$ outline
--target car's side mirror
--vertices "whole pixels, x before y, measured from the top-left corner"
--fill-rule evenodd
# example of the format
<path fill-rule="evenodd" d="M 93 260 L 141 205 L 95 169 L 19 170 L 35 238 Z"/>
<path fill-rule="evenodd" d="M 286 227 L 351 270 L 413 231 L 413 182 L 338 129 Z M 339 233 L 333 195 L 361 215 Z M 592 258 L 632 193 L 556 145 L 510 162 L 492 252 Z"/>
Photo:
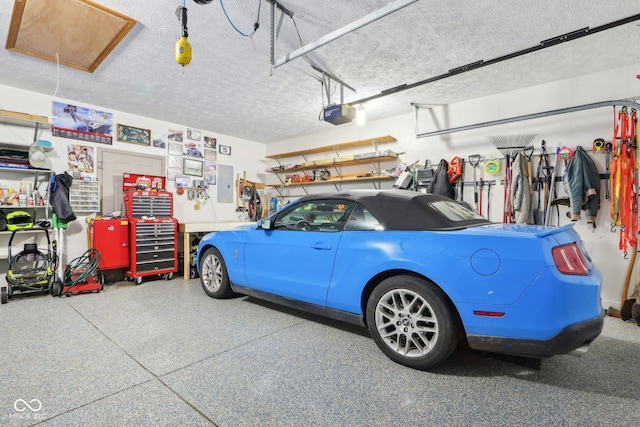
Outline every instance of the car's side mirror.
<path fill-rule="evenodd" d="M 271 228 L 271 219 L 267 218 L 263 219 L 262 219 L 257 222 L 257 226 L 265 230 L 270 230 Z"/>

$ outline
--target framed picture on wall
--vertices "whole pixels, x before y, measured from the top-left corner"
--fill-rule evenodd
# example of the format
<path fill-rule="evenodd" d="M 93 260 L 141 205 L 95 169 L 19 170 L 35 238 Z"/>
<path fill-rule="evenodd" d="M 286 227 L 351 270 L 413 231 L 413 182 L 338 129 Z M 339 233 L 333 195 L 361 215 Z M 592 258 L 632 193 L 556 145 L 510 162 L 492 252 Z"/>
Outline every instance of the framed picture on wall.
<path fill-rule="evenodd" d="M 183 144 L 183 155 L 192 157 L 203 158 L 203 152 L 202 143 L 192 141 L 188 141 Z"/>
<path fill-rule="evenodd" d="M 177 155 L 182 156 L 183 152 L 183 146 L 181 143 L 169 142 L 168 145 L 168 151 L 169 155 Z"/>
<path fill-rule="evenodd" d="M 150 146 L 151 144 L 151 131 L 149 130 L 121 124 L 117 124 L 117 140 L 121 142 L 133 143 L 141 145 Z"/>
<path fill-rule="evenodd" d="M 207 161 L 214 161 L 214 163 L 217 159 L 217 154 L 215 150 L 216 149 L 212 149 L 204 148 L 204 159 Z"/>
<path fill-rule="evenodd" d="M 152 146 L 158 148 L 162 148 L 162 149 L 166 148 L 166 134 L 162 134 L 158 132 L 154 132 L 155 136 L 156 135 L 153 139 Z"/>
<path fill-rule="evenodd" d="M 201 132 L 198 130 L 190 128 L 187 128 L 187 140 L 198 141 L 202 140 L 201 139 Z"/>
<path fill-rule="evenodd" d="M 176 187 L 190 187 L 191 185 L 191 178 L 187 176 L 180 175 L 176 175 L 175 179 L 175 183 Z"/>
<path fill-rule="evenodd" d="M 178 142 L 182 143 L 183 139 L 183 130 L 169 129 L 168 132 L 168 136 L 167 136 L 169 141 Z"/>
<path fill-rule="evenodd" d="M 169 155 L 167 161 L 167 167 L 171 169 L 182 169 L 183 166 L 182 157 Z"/>
<path fill-rule="evenodd" d="M 187 158 L 183 158 L 183 173 L 184 175 L 200 177 L 203 175 L 203 161 L 199 160 L 195 160 Z"/>
<path fill-rule="evenodd" d="M 214 174 L 205 174 L 204 177 L 208 185 L 216 185 L 216 175 Z"/>
<path fill-rule="evenodd" d="M 213 173 L 217 172 L 217 163 L 213 162 L 205 161 L 204 164 L 204 172 L 207 173 Z"/>
<path fill-rule="evenodd" d="M 225 155 L 231 155 L 231 147 L 226 145 L 221 145 L 220 143 L 219 148 L 219 153 Z"/>

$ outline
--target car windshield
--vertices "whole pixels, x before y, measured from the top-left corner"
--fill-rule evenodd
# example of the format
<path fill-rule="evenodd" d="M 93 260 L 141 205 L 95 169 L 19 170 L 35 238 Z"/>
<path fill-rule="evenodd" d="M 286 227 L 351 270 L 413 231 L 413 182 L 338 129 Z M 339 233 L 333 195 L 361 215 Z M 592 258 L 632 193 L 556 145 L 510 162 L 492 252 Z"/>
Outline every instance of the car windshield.
<path fill-rule="evenodd" d="M 275 218 L 274 229 L 305 231 L 326 231 L 330 232 L 341 231 L 344 227 L 347 219 L 355 204 L 353 201 L 332 199 L 326 200 L 313 200 L 293 205 L 292 208 L 284 211 Z"/>
<path fill-rule="evenodd" d="M 441 200 L 430 203 L 430 207 L 452 222 L 465 221 L 472 219 L 484 219 L 484 218 L 459 203 L 451 201 L 443 201 Z"/>

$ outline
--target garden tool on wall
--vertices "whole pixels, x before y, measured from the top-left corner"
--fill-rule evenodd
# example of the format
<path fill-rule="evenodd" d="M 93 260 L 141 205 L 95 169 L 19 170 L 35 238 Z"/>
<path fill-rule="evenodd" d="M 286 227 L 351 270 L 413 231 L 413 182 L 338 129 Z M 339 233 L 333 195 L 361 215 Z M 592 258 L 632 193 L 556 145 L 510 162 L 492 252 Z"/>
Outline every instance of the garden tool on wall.
<path fill-rule="evenodd" d="M 459 180 L 458 179 L 459 187 L 459 201 L 463 202 L 464 198 L 464 180 L 465 164 L 465 160 L 461 158 L 461 176 Z"/>
<path fill-rule="evenodd" d="M 613 307 L 609 307 L 607 310 L 607 315 L 625 320 L 628 320 L 632 318 L 632 307 L 636 304 L 637 292 L 640 285 L 640 273 L 639 273 L 634 294 L 630 297 L 628 297 L 628 293 L 631 277 L 635 264 L 637 252 L 637 240 L 632 248 L 631 255 L 624 282 L 619 310 Z"/>
<path fill-rule="evenodd" d="M 504 203 L 503 222 L 508 223 L 512 223 L 514 219 L 513 216 L 513 201 L 511 197 L 512 193 L 512 167 L 511 163 L 518 153 L 522 152 L 525 148 L 529 146 L 536 134 L 526 134 L 524 135 L 490 136 L 488 137 L 494 145 L 504 156 L 506 160 L 504 183 Z"/>
<path fill-rule="evenodd" d="M 479 210 L 478 212 L 480 216 L 483 216 L 483 200 L 482 202 L 483 196 L 483 190 L 484 182 L 482 177 L 480 177 L 479 180 L 479 200 L 478 204 L 479 206 Z"/>
<path fill-rule="evenodd" d="M 487 190 L 487 214 L 486 216 L 487 220 L 490 220 L 490 212 L 491 192 L 491 188 L 494 182 L 495 181 L 486 181 L 488 187 Z"/>
<path fill-rule="evenodd" d="M 608 200 L 610 197 L 610 168 L 611 157 L 612 147 L 612 143 L 608 142 L 605 146 L 605 198 Z"/>
<path fill-rule="evenodd" d="M 479 212 L 478 199 L 478 192 L 477 171 L 478 167 L 481 157 L 479 154 L 474 154 L 468 156 L 468 162 L 472 165 L 473 169 L 473 174 L 474 196 L 474 200 L 476 212 Z"/>
<path fill-rule="evenodd" d="M 631 316 L 636 322 L 640 327 L 640 276 L 636 283 L 634 292 L 631 297 L 633 298 L 633 303 L 631 309 Z"/>
<path fill-rule="evenodd" d="M 533 193 L 533 176 L 532 157 L 534 150 L 534 146 L 528 146 L 521 150 L 526 159 L 527 163 L 527 171 L 529 183 L 529 192 L 531 196 Z"/>
<path fill-rule="evenodd" d="M 555 182 L 557 173 L 558 163 L 559 159 L 560 147 L 556 147 L 556 154 L 554 164 L 554 166 L 550 168 L 552 170 L 547 199 L 546 202 L 546 207 L 544 221 L 543 225 L 547 226 L 550 225 L 549 220 L 550 213 L 551 209 L 551 205 L 552 201 L 555 196 Z M 545 189 L 545 193 L 547 192 Z"/>
<path fill-rule="evenodd" d="M 546 152 L 546 142 L 542 139 L 541 148 L 541 153 L 538 157 L 538 162 L 535 181 L 535 188 L 537 195 L 537 206 L 533 211 L 533 217 L 535 225 L 542 225 L 544 221 L 544 211 L 541 207 L 541 202 L 543 195 L 542 191 L 544 187 L 544 197 L 545 205 L 546 207 L 548 192 L 548 188 L 546 180 L 546 170 L 545 168 L 549 166 L 549 158 Z M 545 179 L 543 184 L 543 175 Z"/>

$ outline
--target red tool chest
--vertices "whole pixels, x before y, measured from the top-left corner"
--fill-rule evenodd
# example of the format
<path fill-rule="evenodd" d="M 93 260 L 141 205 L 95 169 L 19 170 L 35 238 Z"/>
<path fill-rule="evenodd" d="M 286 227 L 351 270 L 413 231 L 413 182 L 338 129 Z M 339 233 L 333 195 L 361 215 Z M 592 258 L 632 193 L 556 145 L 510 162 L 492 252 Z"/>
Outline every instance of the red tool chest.
<path fill-rule="evenodd" d="M 127 278 L 133 279 L 140 285 L 143 276 L 158 275 L 164 274 L 166 279 L 171 279 L 174 273 L 178 271 L 178 222 L 173 216 L 173 194 L 166 191 L 131 189 L 126 189 L 124 199 L 125 212 L 129 225 L 129 269 L 125 274 Z"/>

